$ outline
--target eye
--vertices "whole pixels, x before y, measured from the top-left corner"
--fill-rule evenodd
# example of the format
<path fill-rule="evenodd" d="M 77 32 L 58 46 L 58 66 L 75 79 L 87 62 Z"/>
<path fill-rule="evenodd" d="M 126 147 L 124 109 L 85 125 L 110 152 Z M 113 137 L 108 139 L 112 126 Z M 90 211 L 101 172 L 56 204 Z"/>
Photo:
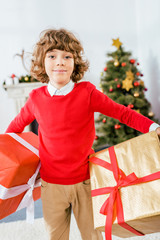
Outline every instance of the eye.
<path fill-rule="evenodd" d="M 68 55 L 64 57 L 66 58 L 67 59 L 73 58 L 72 57 Z"/>
<path fill-rule="evenodd" d="M 56 58 L 55 57 L 54 55 L 49 55 L 48 57 L 52 59 Z"/>

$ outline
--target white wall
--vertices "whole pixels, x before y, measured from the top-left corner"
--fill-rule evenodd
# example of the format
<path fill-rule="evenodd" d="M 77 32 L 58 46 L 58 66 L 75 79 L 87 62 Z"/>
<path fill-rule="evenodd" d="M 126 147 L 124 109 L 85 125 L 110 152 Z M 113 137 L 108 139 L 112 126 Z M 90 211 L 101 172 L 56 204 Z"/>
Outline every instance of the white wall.
<path fill-rule="evenodd" d="M 103 70 L 106 60 L 106 52 L 116 50 L 112 45 L 112 38 L 120 38 L 124 45 L 126 50 L 132 51 L 133 57 L 139 59 L 144 75 L 144 80 L 148 88 L 148 98 L 154 102 L 154 107 L 158 116 L 159 112 L 158 107 L 160 104 L 160 98 L 158 104 L 158 92 L 152 97 L 153 92 L 157 90 L 160 79 L 159 65 L 160 59 L 159 52 L 160 33 L 159 31 L 160 19 L 158 11 L 160 8 L 160 1 L 156 0 L 136 0 L 132 1 L 126 0 L 80 0 L 82 1 L 74 0 L 6 0 L 7 1 L 0 0 L 0 80 L 3 84 L 3 80 L 13 73 L 19 75 L 26 73 L 21 64 L 20 57 L 12 58 L 17 53 L 21 53 L 23 48 L 27 51 L 32 51 L 32 47 L 38 39 L 39 33 L 46 28 L 55 27 L 55 28 L 64 27 L 74 32 L 80 39 L 84 47 L 86 55 L 90 62 L 90 71 L 86 74 L 85 78 L 99 87 L 100 72 Z M 9 123 L 16 113 L 13 99 L 8 99 L 7 94 L 0 85 L 0 133 L 4 132 Z"/>
<path fill-rule="evenodd" d="M 156 117 L 160 119 L 160 13 L 159 15 L 160 9 L 160 0 L 136 0 L 136 15 L 137 27 L 138 49 L 138 55 L 140 60 L 142 64 L 142 70 L 143 68 L 145 82 L 148 88 L 148 93 L 147 91 L 146 96 L 151 103 L 153 111 L 156 113 Z"/>

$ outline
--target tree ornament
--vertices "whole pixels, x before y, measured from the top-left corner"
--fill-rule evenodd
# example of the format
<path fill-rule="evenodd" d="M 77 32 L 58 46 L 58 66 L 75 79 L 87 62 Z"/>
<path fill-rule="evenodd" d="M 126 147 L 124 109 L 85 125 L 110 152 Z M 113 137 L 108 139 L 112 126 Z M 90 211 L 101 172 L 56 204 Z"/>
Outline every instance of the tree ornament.
<path fill-rule="evenodd" d="M 145 75 L 141 74 L 139 75 L 142 77 Z"/>
<path fill-rule="evenodd" d="M 113 46 L 117 47 L 118 50 L 122 44 L 119 40 L 119 38 L 116 39 L 112 39 L 113 42 L 112 45 Z"/>
<path fill-rule="evenodd" d="M 114 62 L 114 66 L 117 67 L 119 66 L 119 61 L 116 59 Z"/>
<path fill-rule="evenodd" d="M 138 72 L 135 74 L 138 76 L 140 76 L 140 73 Z"/>
<path fill-rule="evenodd" d="M 138 62 L 137 65 L 140 65 Z"/>
<path fill-rule="evenodd" d="M 142 80 L 140 80 L 140 85 L 144 87 L 144 81 Z"/>
<path fill-rule="evenodd" d="M 122 88 L 126 90 L 127 91 L 129 91 L 132 87 L 133 89 L 132 81 L 130 79 L 126 78 L 126 79 L 122 81 Z"/>
<path fill-rule="evenodd" d="M 103 93 L 104 93 L 104 90 L 103 89 L 99 90 Z"/>
<path fill-rule="evenodd" d="M 103 76 L 103 72 L 101 72 L 101 76 Z"/>
<path fill-rule="evenodd" d="M 144 91 L 148 91 L 147 87 L 146 89 L 145 87 Z"/>
<path fill-rule="evenodd" d="M 121 65 L 123 67 L 127 66 L 126 65 L 126 62 L 122 62 Z"/>
<path fill-rule="evenodd" d="M 135 82 L 134 83 L 135 88 L 136 87 L 140 85 L 141 84 L 137 81 Z"/>
<path fill-rule="evenodd" d="M 96 134 L 95 139 L 96 140 L 100 139 L 99 138 Z"/>
<path fill-rule="evenodd" d="M 134 106 L 133 104 L 129 104 L 127 107 L 131 109 L 135 107 Z"/>
<path fill-rule="evenodd" d="M 14 74 L 12 74 L 11 77 L 13 79 L 17 76 Z"/>
<path fill-rule="evenodd" d="M 104 71 L 107 71 L 107 67 L 106 68 L 105 66 Z"/>
<path fill-rule="evenodd" d="M 134 75 L 132 71 L 130 70 L 131 71 L 127 71 L 126 74 L 127 78 L 132 81 L 134 80 Z"/>
<path fill-rule="evenodd" d="M 121 86 L 121 84 L 117 84 L 117 88 L 120 88 Z"/>
<path fill-rule="evenodd" d="M 151 110 L 148 114 L 149 117 L 153 117 L 154 115 L 154 114 Z"/>
<path fill-rule="evenodd" d="M 117 82 L 118 80 L 118 78 L 115 78 L 114 81 Z"/>
<path fill-rule="evenodd" d="M 130 63 L 133 64 L 135 63 L 135 59 L 130 59 Z"/>
<path fill-rule="evenodd" d="M 25 77 L 24 80 L 27 81 L 30 79 L 27 77 Z"/>
<path fill-rule="evenodd" d="M 103 118 L 102 122 L 105 123 L 106 123 L 106 118 Z"/>
<path fill-rule="evenodd" d="M 113 92 L 114 90 L 112 86 L 110 86 L 109 91 L 109 92 Z"/>
<path fill-rule="evenodd" d="M 140 109 L 136 109 L 138 110 L 133 110 L 136 111 L 138 113 L 140 113 Z"/>
<path fill-rule="evenodd" d="M 121 128 L 121 125 L 117 124 L 115 124 L 114 128 L 117 130 Z"/>
<path fill-rule="evenodd" d="M 134 95 L 134 97 L 139 97 L 139 92 L 135 92 Z"/>

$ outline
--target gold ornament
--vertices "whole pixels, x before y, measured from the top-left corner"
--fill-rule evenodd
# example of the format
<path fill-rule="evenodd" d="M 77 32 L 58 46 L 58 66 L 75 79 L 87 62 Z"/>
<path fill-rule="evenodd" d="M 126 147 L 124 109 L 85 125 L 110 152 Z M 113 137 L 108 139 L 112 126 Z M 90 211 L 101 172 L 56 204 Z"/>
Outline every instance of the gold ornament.
<path fill-rule="evenodd" d="M 134 111 L 138 112 L 136 113 L 140 113 L 140 109 L 138 109 Z"/>
<path fill-rule="evenodd" d="M 27 81 L 30 79 L 27 77 L 25 77 L 24 80 Z"/>
<path fill-rule="evenodd" d="M 149 118 L 150 117 L 153 117 L 154 115 L 154 113 L 152 111 L 148 113 Z"/>
<path fill-rule="evenodd" d="M 135 92 L 134 95 L 134 97 L 139 97 L 139 92 Z"/>
<path fill-rule="evenodd" d="M 112 42 L 113 40 L 112 46 L 116 46 L 118 50 L 122 44 L 119 40 L 119 38 L 115 39 L 112 39 Z"/>
<path fill-rule="evenodd" d="M 101 76 L 103 76 L 103 72 L 101 72 Z"/>
<path fill-rule="evenodd" d="M 127 71 L 126 74 L 127 78 L 132 81 L 134 80 L 134 73 L 133 75 L 132 71 Z"/>
<path fill-rule="evenodd" d="M 144 87 L 144 81 L 140 80 L 140 85 Z"/>
<path fill-rule="evenodd" d="M 127 91 L 129 91 L 132 87 L 133 89 L 132 81 L 130 79 L 126 78 L 126 79 L 122 81 L 122 88 L 126 90 Z"/>
<path fill-rule="evenodd" d="M 116 59 L 114 62 L 114 66 L 117 67 L 119 66 L 119 61 Z"/>

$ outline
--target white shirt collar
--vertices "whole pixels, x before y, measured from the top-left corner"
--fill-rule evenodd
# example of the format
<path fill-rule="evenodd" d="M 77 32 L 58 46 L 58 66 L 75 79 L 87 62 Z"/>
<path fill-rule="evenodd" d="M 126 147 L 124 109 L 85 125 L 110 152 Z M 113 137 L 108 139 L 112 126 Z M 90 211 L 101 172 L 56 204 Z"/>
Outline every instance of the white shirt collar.
<path fill-rule="evenodd" d="M 49 81 L 47 88 L 48 86 L 48 91 L 51 96 L 58 95 L 66 95 L 73 90 L 74 86 L 74 82 L 71 81 L 69 82 L 64 86 L 60 89 L 56 89 L 53 85 L 52 86 L 50 82 Z"/>

